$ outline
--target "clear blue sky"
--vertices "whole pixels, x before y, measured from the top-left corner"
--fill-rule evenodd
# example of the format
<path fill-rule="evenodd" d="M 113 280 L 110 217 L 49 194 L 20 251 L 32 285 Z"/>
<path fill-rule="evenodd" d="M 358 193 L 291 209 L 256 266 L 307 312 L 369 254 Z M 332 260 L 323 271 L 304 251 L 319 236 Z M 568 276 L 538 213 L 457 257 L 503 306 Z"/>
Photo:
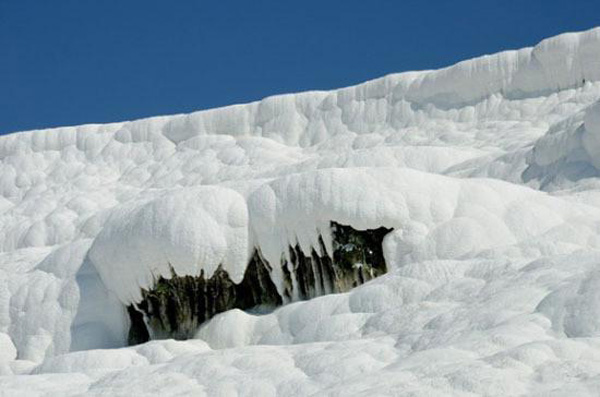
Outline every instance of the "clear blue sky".
<path fill-rule="evenodd" d="M 600 0 L 529 0 L 369 1 L 303 1 L 95 0 L 0 0 L 0 133 L 46 127 L 126 120 L 156 115 L 179 113 L 255 100 L 274 94 L 315 89 L 328 89 L 346 86 L 394 72 L 442 67 L 477 55 L 533 45 L 544 38 L 568 31 L 584 30 L 600 24 Z"/>

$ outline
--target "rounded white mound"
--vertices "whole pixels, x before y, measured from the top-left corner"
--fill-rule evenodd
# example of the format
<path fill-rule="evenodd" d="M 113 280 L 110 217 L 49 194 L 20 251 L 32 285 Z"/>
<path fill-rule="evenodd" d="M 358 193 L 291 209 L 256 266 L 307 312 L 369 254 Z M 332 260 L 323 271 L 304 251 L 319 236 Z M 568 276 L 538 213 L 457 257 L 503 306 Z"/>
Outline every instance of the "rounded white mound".
<path fill-rule="evenodd" d="M 141 289 L 150 289 L 159 277 L 170 278 L 172 274 L 197 276 L 202 273 L 208 279 L 221 265 L 235 283 L 242 280 L 248 258 L 248 216 L 244 198 L 233 190 L 219 187 L 197 187 L 184 189 L 162 191 L 149 200 L 127 204 L 113 211 L 90 248 L 89 256 L 106 286 L 116 294 L 123 303 L 141 302 Z"/>
<path fill-rule="evenodd" d="M 492 179 L 456 179 L 409 169 L 389 168 L 334 168 L 292 175 L 277 179 L 256 189 L 248 198 L 250 224 L 256 241 L 264 257 L 271 263 L 277 263 L 288 253 L 288 247 L 298 244 L 308 256 L 314 250 L 321 254 L 320 236 L 323 240 L 327 253 L 331 254 L 331 233 L 329 225 L 333 221 L 363 230 L 384 226 L 395 230 L 384 239 L 386 260 L 390 268 L 424 260 L 470 258 L 478 256 L 491 257 L 505 255 L 518 257 L 548 253 L 568 252 L 578 247 L 600 247 L 600 242 L 593 237 L 600 229 L 600 213 L 596 208 L 568 203 L 531 189 Z M 574 236 L 572 228 L 578 228 L 578 234 Z"/>

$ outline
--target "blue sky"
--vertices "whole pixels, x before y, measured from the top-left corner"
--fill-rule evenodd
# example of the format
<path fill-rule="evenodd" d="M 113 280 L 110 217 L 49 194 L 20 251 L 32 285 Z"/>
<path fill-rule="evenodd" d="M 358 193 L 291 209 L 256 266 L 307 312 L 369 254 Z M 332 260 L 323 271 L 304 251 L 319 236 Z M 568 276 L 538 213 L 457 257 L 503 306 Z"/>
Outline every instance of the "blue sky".
<path fill-rule="evenodd" d="M 0 0 L 0 133 L 55 126 L 127 120 L 157 115 L 179 113 L 256 100 L 273 94 L 348 86 L 389 73 L 443 67 L 473 56 L 532 45 L 544 38 L 568 31 L 584 30 L 600 24 L 600 0 L 497 1 L 473 0 L 433 1 L 326 1 L 305 1 L 79 0 Z"/>

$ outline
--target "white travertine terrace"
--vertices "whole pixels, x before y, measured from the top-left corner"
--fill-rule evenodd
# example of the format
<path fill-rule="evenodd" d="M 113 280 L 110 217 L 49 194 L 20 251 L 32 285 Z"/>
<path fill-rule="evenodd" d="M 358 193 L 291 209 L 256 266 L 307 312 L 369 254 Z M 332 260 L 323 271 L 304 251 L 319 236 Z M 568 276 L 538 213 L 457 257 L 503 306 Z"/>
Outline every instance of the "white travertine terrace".
<path fill-rule="evenodd" d="M 441 70 L 400 73 L 339 90 L 275 96 L 253 103 L 185 114 L 101 125 L 88 125 L 17 133 L 0 137 L 0 387 L 5 393 L 40 395 L 114 394 L 275 395 L 346 394 L 485 395 L 600 395 L 600 302 L 598 298 L 600 245 L 600 28 L 548 38 L 534 47 L 476 58 Z M 361 230 L 383 226 L 394 229 L 382 244 L 390 273 L 348 292 L 290 304 L 263 316 L 232 309 L 201 326 L 194 341 L 153 341 L 126 348 L 126 305 L 141 300 L 140 288 L 150 288 L 158 276 L 212 274 L 219 265 L 238 283 L 255 248 L 272 266 L 271 279 L 281 288 L 280 260 L 295 243 L 305 252 L 320 250 L 319 236 L 329 252 L 331 220 Z"/>

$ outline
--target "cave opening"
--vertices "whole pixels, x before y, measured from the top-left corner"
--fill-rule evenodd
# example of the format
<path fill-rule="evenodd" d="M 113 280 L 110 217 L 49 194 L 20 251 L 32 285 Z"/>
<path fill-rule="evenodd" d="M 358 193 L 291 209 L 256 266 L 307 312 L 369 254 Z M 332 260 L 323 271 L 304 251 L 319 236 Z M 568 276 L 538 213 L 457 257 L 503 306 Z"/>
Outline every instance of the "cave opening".
<path fill-rule="evenodd" d="M 393 229 L 382 227 L 375 229 L 357 230 L 349 226 L 331 222 L 333 258 L 327 256 L 323 240 L 319 237 L 321 256 L 313 249 L 310 255 L 305 255 L 298 245 L 289 248 L 290 263 L 285 259 L 280 260 L 284 277 L 283 298 L 270 277 L 271 265 L 261 257 L 260 250 L 255 249 L 241 283 L 233 283 L 226 272 L 220 266 L 210 278 L 206 278 L 203 272 L 198 276 L 180 276 L 172 272 L 170 278 L 159 277 L 151 290 L 142 290 L 142 301 L 127 307 L 131 324 L 128 339 L 130 345 L 142 343 L 152 339 L 172 338 L 181 340 L 192 338 L 201 324 L 219 313 L 235 308 L 256 313 L 269 312 L 289 301 L 304 300 L 327 294 L 345 292 L 387 272 L 382 246 L 383 238 Z"/>

